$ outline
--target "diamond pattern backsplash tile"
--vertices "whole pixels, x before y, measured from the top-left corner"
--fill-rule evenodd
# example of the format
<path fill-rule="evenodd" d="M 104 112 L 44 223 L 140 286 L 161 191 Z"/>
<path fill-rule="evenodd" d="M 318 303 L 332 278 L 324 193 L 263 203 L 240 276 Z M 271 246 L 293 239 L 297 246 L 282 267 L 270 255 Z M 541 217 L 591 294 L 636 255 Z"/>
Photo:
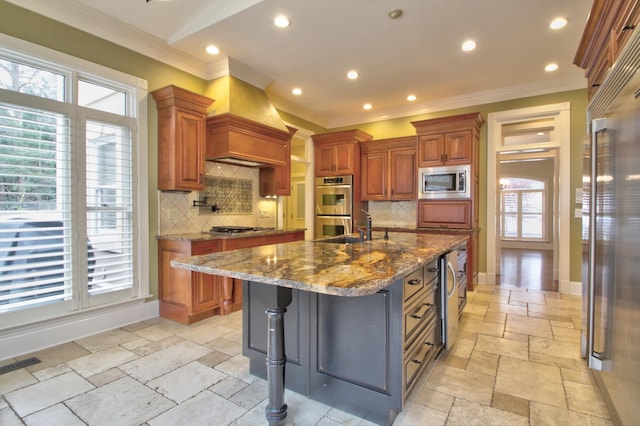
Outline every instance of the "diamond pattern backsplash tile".
<path fill-rule="evenodd" d="M 374 227 L 416 228 L 417 214 L 417 201 L 369 201 L 369 209 Z"/>
<path fill-rule="evenodd" d="M 258 189 L 259 169 L 250 168 L 212 162 L 206 162 L 206 181 L 205 192 L 213 192 L 207 200 L 208 207 L 201 207 L 194 205 L 194 201 L 202 200 L 203 194 L 197 192 L 185 193 L 159 192 L 159 234 L 189 233 L 207 231 L 213 226 L 244 226 L 275 227 L 276 221 L 277 201 L 273 199 L 266 199 L 259 196 Z M 209 191 L 211 182 L 219 182 L 226 179 L 231 189 L 227 188 L 225 195 L 220 196 L 217 192 Z M 244 204 L 241 208 L 236 207 L 230 201 L 241 199 Z M 222 211 L 212 212 L 210 206 L 215 203 Z M 242 185 L 233 186 L 241 181 Z M 238 211 L 242 209 L 246 212 Z"/>
<path fill-rule="evenodd" d="M 198 195 L 199 200 L 206 200 L 206 205 L 199 207 L 199 214 L 216 214 L 210 206 L 215 206 L 219 214 L 251 214 L 253 211 L 253 192 L 252 194 L 253 182 L 249 179 L 244 179 L 228 178 L 212 176 L 206 176 L 205 181 L 205 192 L 199 192 Z"/>

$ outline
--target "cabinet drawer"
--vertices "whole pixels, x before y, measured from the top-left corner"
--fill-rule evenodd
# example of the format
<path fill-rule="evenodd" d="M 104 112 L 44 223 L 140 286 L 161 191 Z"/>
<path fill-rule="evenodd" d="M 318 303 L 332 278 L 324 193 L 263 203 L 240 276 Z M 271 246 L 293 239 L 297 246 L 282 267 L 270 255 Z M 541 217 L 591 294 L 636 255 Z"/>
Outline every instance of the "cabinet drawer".
<path fill-rule="evenodd" d="M 418 204 L 418 227 L 466 228 L 464 229 L 470 229 L 472 224 L 471 211 L 471 201 L 420 201 Z"/>
<path fill-rule="evenodd" d="M 405 359 L 403 365 L 403 372 L 405 396 L 407 395 L 420 376 L 420 374 L 435 357 L 441 347 L 439 333 L 438 322 L 435 318 L 429 324 L 425 331 L 420 337 L 412 348 L 409 354 Z"/>
<path fill-rule="evenodd" d="M 405 302 L 410 300 L 424 288 L 425 282 L 423 274 L 424 268 L 419 268 L 405 277 L 404 280 L 404 300 Z"/>
<path fill-rule="evenodd" d="M 434 280 L 438 278 L 439 272 L 439 263 L 438 258 L 425 266 L 424 270 L 424 274 L 425 286 L 427 287 L 438 284 Z"/>
<path fill-rule="evenodd" d="M 437 306 L 435 298 L 436 293 L 435 288 L 431 287 L 423 297 L 421 297 L 417 304 L 413 305 L 405 311 L 404 320 L 404 328 L 405 332 L 404 336 L 405 348 L 411 345 L 412 341 L 419 332 L 424 329 L 425 324 L 433 320 L 434 322 L 437 315 Z"/>

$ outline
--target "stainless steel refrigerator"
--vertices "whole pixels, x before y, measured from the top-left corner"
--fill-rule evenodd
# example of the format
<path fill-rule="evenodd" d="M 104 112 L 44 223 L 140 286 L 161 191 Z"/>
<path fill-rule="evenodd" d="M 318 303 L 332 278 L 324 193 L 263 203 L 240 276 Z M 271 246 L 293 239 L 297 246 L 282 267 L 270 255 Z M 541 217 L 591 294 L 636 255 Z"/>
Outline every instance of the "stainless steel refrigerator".
<path fill-rule="evenodd" d="M 583 224 L 583 305 L 582 350 L 610 409 L 615 423 L 626 425 L 640 425 L 640 70 L 640 31 L 635 33 L 589 105 L 587 116 L 590 123 L 590 136 L 584 151 Z"/>

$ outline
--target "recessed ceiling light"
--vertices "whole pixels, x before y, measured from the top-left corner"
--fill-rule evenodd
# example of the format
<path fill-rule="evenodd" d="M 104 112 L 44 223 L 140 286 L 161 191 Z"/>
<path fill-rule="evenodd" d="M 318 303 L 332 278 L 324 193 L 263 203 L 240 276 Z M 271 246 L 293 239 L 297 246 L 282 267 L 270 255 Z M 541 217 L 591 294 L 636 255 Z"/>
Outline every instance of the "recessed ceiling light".
<path fill-rule="evenodd" d="M 290 26 L 291 22 L 286 16 L 282 15 L 279 15 L 274 18 L 274 23 L 277 27 L 281 28 L 285 28 Z"/>
<path fill-rule="evenodd" d="M 400 9 L 393 9 L 388 12 L 388 17 L 391 19 L 397 19 L 402 15 L 403 11 Z"/>
<path fill-rule="evenodd" d="M 294 95 L 300 95 L 302 94 L 302 90 L 299 88 L 295 88 L 291 90 Z"/>
<path fill-rule="evenodd" d="M 368 110 L 372 109 L 372 105 L 368 103 L 366 103 L 363 105 L 363 109 Z"/>
<path fill-rule="evenodd" d="M 566 26 L 568 22 L 567 18 L 560 17 L 559 18 L 555 18 L 550 24 L 550 28 L 553 29 L 560 29 Z"/>
<path fill-rule="evenodd" d="M 216 55 L 220 53 L 219 49 L 217 46 L 213 45 L 208 45 L 205 50 L 206 50 L 206 52 L 212 55 Z"/>
<path fill-rule="evenodd" d="M 352 80 L 357 79 L 359 75 L 357 71 L 353 70 L 349 71 L 348 70 L 347 77 Z"/>
<path fill-rule="evenodd" d="M 462 46 L 462 50 L 465 51 L 471 51 L 475 49 L 476 48 L 476 44 L 475 41 L 471 40 L 466 40 L 468 41 L 463 42 Z"/>
<path fill-rule="evenodd" d="M 408 95 L 406 99 L 409 101 L 415 101 L 417 99 L 415 95 Z"/>
<path fill-rule="evenodd" d="M 545 66 L 545 71 L 549 72 L 554 71 L 558 69 L 558 65 L 554 63 L 551 63 Z"/>

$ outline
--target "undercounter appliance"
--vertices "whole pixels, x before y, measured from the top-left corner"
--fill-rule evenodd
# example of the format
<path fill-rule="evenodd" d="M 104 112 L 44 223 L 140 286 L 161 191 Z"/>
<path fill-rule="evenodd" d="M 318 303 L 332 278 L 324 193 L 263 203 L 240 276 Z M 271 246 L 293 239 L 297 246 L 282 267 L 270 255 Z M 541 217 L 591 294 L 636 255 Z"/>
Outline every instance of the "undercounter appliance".
<path fill-rule="evenodd" d="M 442 312 L 441 318 L 442 324 L 442 339 L 445 347 L 448 351 L 452 349 L 458 334 L 459 316 L 458 270 L 458 261 L 459 251 L 456 249 L 441 257 L 440 273 L 442 274 L 441 306 Z"/>
<path fill-rule="evenodd" d="M 319 238 L 353 233 L 353 177 L 349 175 L 344 176 L 317 177 L 315 181 L 315 200 L 316 208 L 315 231 L 315 237 Z"/>
<path fill-rule="evenodd" d="M 586 140 L 584 151 L 582 215 L 583 235 L 583 309 L 581 333 L 581 348 L 610 412 L 614 424 L 629 425 L 640 425 L 640 410 L 638 406 L 640 395 L 640 260 L 638 241 L 640 234 L 640 109 L 640 33 L 636 29 L 587 108 L 590 138 Z"/>
<path fill-rule="evenodd" d="M 470 198 L 470 182 L 471 176 L 470 169 L 470 165 L 455 165 L 451 166 L 424 167 L 418 169 L 419 198 L 424 199 L 429 199 Z"/>

